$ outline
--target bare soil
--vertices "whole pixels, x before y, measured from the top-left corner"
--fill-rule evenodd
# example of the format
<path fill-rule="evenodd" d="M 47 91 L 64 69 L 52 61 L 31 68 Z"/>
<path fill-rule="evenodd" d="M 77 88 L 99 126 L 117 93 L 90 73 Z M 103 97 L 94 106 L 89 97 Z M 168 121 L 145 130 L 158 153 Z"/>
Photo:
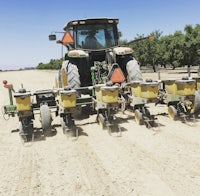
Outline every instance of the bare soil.
<path fill-rule="evenodd" d="M 122 132 L 121 138 L 116 134 L 110 136 L 106 130 L 102 130 L 101 126 L 95 122 L 97 116 L 91 115 L 89 119 L 80 120 L 76 121 L 77 126 L 83 130 L 77 140 L 65 136 L 60 125 L 60 118 L 54 116 L 53 124 L 54 134 L 48 137 L 35 137 L 33 142 L 23 144 L 18 133 L 18 117 L 11 118 L 7 122 L 0 113 L 0 195 L 13 195 L 17 196 L 38 195 L 134 195 L 168 195 L 200 195 L 200 122 L 198 118 L 195 123 L 184 123 L 180 121 L 173 121 L 168 117 L 166 105 L 159 105 L 149 104 L 149 109 L 158 119 L 160 127 L 148 129 L 143 125 L 136 125 L 133 113 L 129 112 L 121 113 L 117 115 Z M 46 89 L 52 89 L 57 72 L 53 71 L 46 71 L 31 70 L 27 71 L 22 71 L 0 72 L 0 81 L 7 80 L 15 86 L 13 87 L 17 90 L 23 85 L 26 89 L 32 91 Z M 187 75 L 186 71 L 182 72 L 178 70 L 161 70 L 161 79 L 172 78 L 180 78 Z M 3 83 L 0 88 L 0 107 L 9 103 L 8 94 L 7 89 L 3 88 Z M 157 79 L 157 73 L 149 73 L 143 73 L 144 79 L 149 78 Z M 37 115 L 34 124 L 36 130 L 41 130 L 41 124 Z"/>

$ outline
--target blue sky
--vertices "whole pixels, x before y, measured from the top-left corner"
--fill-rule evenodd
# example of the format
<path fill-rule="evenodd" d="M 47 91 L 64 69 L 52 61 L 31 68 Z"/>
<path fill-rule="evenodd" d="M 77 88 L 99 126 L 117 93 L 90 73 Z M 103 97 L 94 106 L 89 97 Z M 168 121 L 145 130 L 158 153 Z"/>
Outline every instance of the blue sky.
<path fill-rule="evenodd" d="M 16 69 L 26 67 L 37 66 L 40 62 L 47 63 L 51 59 L 56 59 L 61 57 L 61 46 L 53 42 L 48 41 L 48 35 L 53 31 L 62 31 L 63 26 L 70 20 L 82 18 L 107 17 L 112 17 L 119 18 L 119 29 L 123 35 L 122 39 L 132 40 L 135 37 L 142 34 L 147 35 L 153 31 L 158 30 L 162 31 L 164 36 L 165 35 L 171 34 L 178 30 L 184 31 L 185 24 L 200 24 L 200 0 L 151 0 L 124 0 L 120 1 L 98 0 L 99 1 L 91 0 L 0 0 L 0 69 Z"/>

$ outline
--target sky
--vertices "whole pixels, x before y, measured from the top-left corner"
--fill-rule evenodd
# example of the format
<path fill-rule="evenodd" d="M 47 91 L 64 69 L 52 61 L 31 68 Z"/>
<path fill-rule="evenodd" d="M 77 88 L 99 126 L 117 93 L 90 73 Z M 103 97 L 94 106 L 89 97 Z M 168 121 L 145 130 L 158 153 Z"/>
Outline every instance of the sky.
<path fill-rule="evenodd" d="M 17 69 L 27 67 L 35 67 L 40 63 L 48 63 L 52 59 L 57 59 L 62 57 L 62 52 L 61 45 L 48 40 L 48 35 L 55 31 L 62 31 L 65 24 L 70 21 L 76 19 L 102 17 L 119 18 L 119 23 L 118 27 L 122 34 L 122 38 L 120 39 L 132 40 L 138 35 L 142 35 L 146 36 L 156 30 L 160 30 L 165 35 L 173 34 L 177 30 L 184 32 L 185 25 L 190 24 L 194 26 L 200 23 L 200 0 L 121 0 L 123 1 L 115 0 L 45 0 L 0 0 L 0 70 L 4 70 Z M 58 36 L 62 37 L 60 33 Z"/>

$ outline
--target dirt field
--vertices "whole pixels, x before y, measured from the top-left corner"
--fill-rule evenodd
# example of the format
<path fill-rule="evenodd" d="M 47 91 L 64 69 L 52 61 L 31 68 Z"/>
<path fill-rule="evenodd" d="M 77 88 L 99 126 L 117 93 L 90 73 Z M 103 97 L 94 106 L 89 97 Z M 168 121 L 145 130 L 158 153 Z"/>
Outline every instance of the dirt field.
<path fill-rule="evenodd" d="M 54 118 L 53 123 L 55 134 L 50 137 L 43 138 L 23 145 L 17 132 L 18 124 L 18 117 L 12 118 L 8 121 L 4 120 L 2 114 L 0 114 L 0 195 L 4 196 L 13 195 L 17 196 L 38 195 L 116 195 L 122 196 L 127 195 L 159 195 L 200 195 L 200 122 L 199 118 L 195 124 L 185 124 L 179 121 L 173 122 L 168 116 L 163 114 L 167 113 L 167 109 L 165 105 L 155 105 L 150 104 L 150 110 L 152 114 L 156 114 L 161 128 L 147 129 L 144 125 L 140 126 L 135 123 L 133 114 L 129 112 L 118 115 L 123 132 L 121 137 L 111 136 L 95 122 L 95 114 L 88 119 L 77 121 L 76 124 L 83 130 L 77 141 L 71 139 L 66 137 L 61 130 L 59 117 Z M 32 91 L 40 89 L 51 89 L 54 83 L 54 79 L 57 72 L 51 71 L 15 71 L 11 72 L 0 72 L 0 81 L 7 79 L 9 83 L 13 83 L 16 90 L 23 84 L 26 89 Z M 187 73 L 178 74 L 176 70 L 167 70 L 161 72 L 161 78 L 180 78 Z M 1 84 L 0 91 L 0 107 L 9 103 L 7 89 L 3 89 L 3 84 Z M 142 77 L 157 79 L 157 74 L 153 73 L 144 73 Z M 42 129 L 37 116 L 34 122 L 35 129 Z"/>

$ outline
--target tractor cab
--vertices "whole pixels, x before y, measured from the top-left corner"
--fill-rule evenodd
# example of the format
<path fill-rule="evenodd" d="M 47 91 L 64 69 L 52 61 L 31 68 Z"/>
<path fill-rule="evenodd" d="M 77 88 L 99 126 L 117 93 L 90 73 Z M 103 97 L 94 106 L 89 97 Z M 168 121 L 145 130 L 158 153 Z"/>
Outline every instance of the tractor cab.
<path fill-rule="evenodd" d="M 88 50 L 105 50 L 105 49 L 117 46 L 118 44 L 119 37 L 117 28 L 118 20 L 119 19 L 117 19 L 96 18 L 98 19 L 91 19 L 75 20 L 68 23 L 67 24 L 64 28 L 66 32 L 63 37 L 62 42 L 65 45 L 75 49 Z"/>
<path fill-rule="evenodd" d="M 57 40 L 57 42 L 67 47 L 67 51 L 64 58 L 59 76 L 56 83 L 59 87 L 63 87 L 69 85 L 73 89 L 77 89 L 80 87 L 94 86 L 96 84 L 101 84 L 111 80 L 114 83 L 122 83 L 126 81 L 136 80 L 141 80 L 141 73 L 139 69 L 139 65 L 133 56 L 133 50 L 126 46 L 119 46 L 119 40 L 120 34 L 117 27 L 119 20 L 115 18 L 92 18 L 88 19 L 73 20 L 67 23 L 63 28 L 64 32 L 56 32 L 59 33 L 63 33 L 63 36 L 61 40 Z M 56 40 L 56 36 L 51 34 L 49 37 L 50 40 Z"/>

